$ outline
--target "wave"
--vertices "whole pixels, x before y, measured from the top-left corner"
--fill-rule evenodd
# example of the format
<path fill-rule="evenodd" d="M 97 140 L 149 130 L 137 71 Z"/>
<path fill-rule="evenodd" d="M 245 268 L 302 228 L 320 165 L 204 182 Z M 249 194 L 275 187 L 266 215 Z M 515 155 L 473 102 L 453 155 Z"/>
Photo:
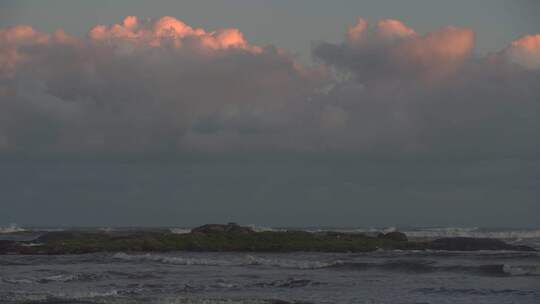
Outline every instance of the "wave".
<path fill-rule="evenodd" d="M 540 265 L 505 265 L 507 264 L 503 265 L 503 272 L 510 275 L 515 276 L 540 276 Z"/>
<path fill-rule="evenodd" d="M 252 224 L 246 226 L 249 227 L 254 231 L 257 232 L 280 232 L 287 231 L 287 229 L 279 228 L 268 227 L 264 226 L 260 226 Z"/>
<path fill-rule="evenodd" d="M 0 298 L 0 300 L 18 303 L 53 304 L 89 304 L 98 303 L 89 300 L 104 298 L 114 297 L 118 296 L 121 292 L 114 290 L 102 291 L 90 291 L 70 292 L 48 293 L 34 293 L 16 294 L 6 297 Z"/>
<path fill-rule="evenodd" d="M 75 296 L 44 294 L 39 294 L 19 296 L 11 299 L 15 303 L 40 304 L 96 304 L 100 303 L 137 304 L 155 303 L 146 299 L 128 298 L 122 297 L 122 291 L 113 290 L 104 292 L 90 292 L 80 293 L 81 297 Z M 305 304 L 311 304 L 311 302 L 301 301 L 301 302 L 276 299 L 244 298 L 215 298 L 203 297 L 189 297 L 176 295 L 162 298 L 158 303 L 177 304 L 296 304 L 300 303 Z"/>
<path fill-rule="evenodd" d="M 356 262 L 344 263 L 335 267 L 340 269 L 351 270 L 368 270 L 372 269 L 386 271 L 392 271 L 412 273 L 454 272 L 455 273 L 466 273 L 487 276 L 536 276 L 540 275 L 540 265 L 519 265 L 497 264 L 473 265 L 436 265 L 435 263 L 427 261 L 389 261 L 391 262 L 375 263 L 366 263 Z"/>
<path fill-rule="evenodd" d="M 113 255 L 113 258 L 126 261 L 137 261 L 135 262 L 146 261 L 157 262 L 166 264 L 183 265 L 216 266 L 265 266 L 298 269 L 317 269 L 330 267 L 344 263 L 340 260 L 330 261 L 312 261 L 285 259 L 271 259 L 248 255 L 240 259 L 232 260 L 213 259 L 201 258 L 192 258 L 169 256 L 148 253 L 144 254 L 134 254 L 118 253 Z"/>
<path fill-rule="evenodd" d="M 326 284 L 324 283 L 318 282 L 307 279 L 301 279 L 289 278 L 285 280 L 277 280 L 269 282 L 260 282 L 249 285 L 247 286 L 250 287 L 267 287 L 288 288 L 294 288 L 310 286 L 316 286 Z"/>
<path fill-rule="evenodd" d="M 26 231 L 27 230 L 20 227 L 15 224 L 11 224 L 9 225 L 4 227 L 0 227 L 0 234 L 6 234 L 20 232 Z"/>
<path fill-rule="evenodd" d="M 537 291 L 531 290 L 502 289 L 483 289 L 461 288 L 454 288 L 441 287 L 437 288 L 419 288 L 414 291 L 426 294 L 437 294 L 456 295 L 460 294 L 465 295 L 479 295 L 483 296 L 490 295 L 506 294 L 523 295 L 533 295 L 537 294 Z"/>
<path fill-rule="evenodd" d="M 61 273 L 63 274 L 58 274 L 42 277 L 6 277 L 2 278 L 3 282 L 11 284 L 37 284 L 35 283 L 43 284 L 59 282 L 65 283 L 68 282 L 83 282 L 94 281 L 98 280 L 104 276 L 96 274 L 90 273 Z"/>
<path fill-rule="evenodd" d="M 420 229 L 402 230 L 408 237 L 417 238 L 431 238 L 454 237 L 464 237 L 485 238 L 508 239 L 523 239 L 540 238 L 540 229 L 505 230 L 484 230 L 477 227 L 443 227 L 441 228 L 426 228 Z"/>
<path fill-rule="evenodd" d="M 31 284 L 35 283 L 35 281 L 31 279 L 25 278 L 2 278 L 2 281 L 6 283 L 13 284 Z"/>
<path fill-rule="evenodd" d="M 191 229 L 187 228 L 170 228 L 169 231 L 174 234 L 187 234 L 191 232 Z"/>
<path fill-rule="evenodd" d="M 493 264 L 475 265 L 439 265 L 432 261 L 416 260 L 391 260 L 379 263 L 375 262 L 348 262 L 341 260 L 315 261 L 286 259 L 275 259 L 249 255 L 243 257 L 238 259 L 227 260 L 203 258 L 192 258 L 169 256 L 148 253 L 137 255 L 122 253 L 116 253 L 113 258 L 125 261 L 142 262 L 146 261 L 178 265 L 219 266 L 261 266 L 304 270 L 331 268 L 339 270 L 346 270 L 359 271 L 374 270 L 391 271 L 415 273 L 448 272 L 468 273 L 489 276 L 535 276 L 540 275 L 540 265 L 535 264 L 527 265 Z"/>
<path fill-rule="evenodd" d="M 147 254 L 127 254 L 121 252 L 113 255 L 114 260 L 115 259 L 127 261 L 137 261 L 135 262 L 146 261 L 157 262 L 166 264 L 183 265 L 191 265 L 214 266 L 233 266 L 236 264 L 230 261 L 214 259 L 192 258 L 177 257 L 146 253 Z"/>

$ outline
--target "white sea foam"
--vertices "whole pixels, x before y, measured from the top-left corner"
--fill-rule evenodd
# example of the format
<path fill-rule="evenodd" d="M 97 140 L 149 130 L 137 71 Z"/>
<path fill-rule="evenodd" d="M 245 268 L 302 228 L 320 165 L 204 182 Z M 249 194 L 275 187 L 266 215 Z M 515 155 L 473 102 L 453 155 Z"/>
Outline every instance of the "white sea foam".
<path fill-rule="evenodd" d="M 314 269 L 325 268 L 343 264 L 342 260 L 328 261 L 311 261 L 303 260 L 281 259 L 271 259 L 253 256 L 248 255 L 246 258 L 247 264 L 252 265 L 259 265 L 279 267 L 285 268 L 302 269 Z"/>
<path fill-rule="evenodd" d="M 507 274 L 517 276 L 528 275 L 532 275 L 536 276 L 540 275 L 540 265 L 506 265 L 506 263 L 503 267 L 503 271 Z"/>
<path fill-rule="evenodd" d="M 12 233 L 26 231 L 26 230 L 20 227 L 19 227 L 15 224 L 11 224 L 9 225 L 4 227 L 0 227 L 0 234 L 3 234 Z"/>
<path fill-rule="evenodd" d="M 235 264 L 231 262 L 226 260 L 211 259 L 193 258 L 178 257 L 153 254 L 148 253 L 146 254 L 133 255 L 124 253 L 118 253 L 113 256 L 113 258 L 121 260 L 132 261 L 152 261 L 166 264 L 185 265 L 195 265 L 218 266 L 231 266 Z"/>
<path fill-rule="evenodd" d="M 313 261 L 286 259 L 272 259 L 260 257 L 259 256 L 247 255 L 241 258 L 229 260 L 201 258 L 192 258 L 173 256 L 167 256 L 159 254 L 134 254 L 118 253 L 113 256 L 113 258 L 126 261 L 150 261 L 167 264 L 182 265 L 218 266 L 245 266 L 254 265 L 267 266 L 297 269 L 314 269 L 325 268 L 339 265 L 343 263 L 341 260 L 329 261 Z"/>
<path fill-rule="evenodd" d="M 183 228 L 171 228 L 169 229 L 171 233 L 176 234 L 187 234 L 191 232 L 191 229 Z"/>
<path fill-rule="evenodd" d="M 222 299 L 202 298 L 196 299 L 198 298 L 186 298 L 180 297 L 182 298 L 172 298 L 164 299 L 157 303 L 162 304 L 269 304 L 278 302 L 274 300 L 257 299 L 253 298 L 254 299 Z M 289 302 L 283 301 L 284 304 Z"/>
<path fill-rule="evenodd" d="M 465 237 L 486 238 L 509 239 L 521 239 L 540 238 L 540 229 L 520 230 L 483 230 L 476 227 L 446 227 L 442 228 L 428 228 L 408 230 L 402 230 L 408 237 L 429 238 L 452 237 Z"/>
<path fill-rule="evenodd" d="M 253 231 L 258 232 L 266 232 L 270 231 L 271 232 L 282 231 L 286 231 L 286 229 L 274 228 L 270 227 L 260 226 L 252 224 L 246 226 L 250 227 Z"/>
<path fill-rule="evenodd" d="M 2 281 L 6 283 L 15 284 L 30 284 L 34 283 L 34 281 L 28 278 L 2 278 Z"/>

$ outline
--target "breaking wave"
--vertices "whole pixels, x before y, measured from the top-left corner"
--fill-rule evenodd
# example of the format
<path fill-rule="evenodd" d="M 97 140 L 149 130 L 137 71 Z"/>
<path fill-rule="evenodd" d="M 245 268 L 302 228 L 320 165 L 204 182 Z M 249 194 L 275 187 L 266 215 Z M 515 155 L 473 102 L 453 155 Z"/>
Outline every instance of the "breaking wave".
<path fill-rule="evenodd" d="M 540 276 L 540 265 L 503 265 L 503 269 L 504 273 L 515 276 L 521 276 L 525 275 Z"/>
<path fill-rule="evenodd" d="M 20 294 L 14 293 L 0 298 L 2 302 L 6 301 L 9 303 L 42 304 L 83 304 L 104 303 L 102 302 L 94 302 L 93 300 L 97 299 L 114 297 L 120 294 L 116 289 L 105 291 L 80 291 L 49 293 L 40 293 Z"/>
<path fill-rule="evenodd" d="M 386 271 L 392 271 L 412 273 L 423 273 L 444 272 L 465 273 L 486 276 L 535 276 L 540 275 L 540 265 L 518 265 L 496 264 L 474 265 L 437 265 L 434 263 L 423 261 L 389 261 L 391 262 L 375 263 L 358 263 L 354 262 L 341 264 L 343 265 L 336 266 L 341 269 L 352 270 L 370 270 L 370 269 Z"/>
<path fill-rule="evenodd" d="M 533 290 L 527 290 L 505 289 L 484 289 L 462 288 L 454 288 L 440 287 L 438 288 L 419 288 L 414 291 L 426 294 L 435 294 L 458 295 L 478 295 L 482 296 L 491 295 L 507 294 L 522 295 L 534 295 L 538 293 Z"/>
<path fill-rule="evenodd" d="M 314 269 L 325 268 L 334 266 L 344 263 L 340 260 L 332 261 L 313 261 L 284 259 L 273 259 L 265 258 L 249 255 L 239 259 L 230 260 L 218 259 L 194 258 L 168 256 L 156 254 L 134 254 L 118 253 L 113 255 L 113 258 L 126 261 L 149 261 L 167 264 L 182 265 L 218 266 L 266 266 L 286 268 L 297 269 Z"/>
<path fill-rule="evenodd" d="M 11 224 L 9 225 L 4 227 L 0 227 L 0 234 L 4 234 L 20 232 L 26 231 L 26 230 L 20 227 L 15 224 Z"/>
<path fill-rule="evenodd" d="M 174 234 L 187 234 L 191 232 L 191 229 L 185 228 L 170 228 L 169 231 Z"/>
<path fill-rule="evenodd" d="M 475 227 L 446 227 L 442 228 L 427 228 L 407 230 L 402 230 L 407 236 L 415 238 L 431 238 L 454 237 L 463 237 L 486 238 L 509 239 L 521 239 L 540 238 L 540 229 L 507 230 L 486 230 Z"/>
<path fill-rule="evenodd" d="M 0 280 L 10 284 L 37 284 L 35 283 L 43 284 L 59 282 L 65 283 L 66 282 L 82 282 L 95 281 L 101 279 L 102 277 L 101 275 L 90 273 L 65 273 L 61 274 L 56 274 L 48 276 L 42 277 L 5 277 Z"/>
<path fill-rule="evenodd" d="M 221 259 L 176 257 L 156 254 L 135 254 L 117 253 L 112 258 L 125 261 L 143 262 L 148 261 L 167 264 L 182 265 L 215 266 L 261 266 L 294 269 L 314 269 L 333 268 L 339 270 L 346 270 L 359 271 L 374 270 L 391 271 L 415 273 L 448 272 L 468 273 L 473 274 L 491 276 L 533 276 L 540 275 L 540 265 L 519 265 L 497 264 L 471 265 L 439 265 L 434 262 L 428 261 L 392 260 L 378 263 L 374 262 L 346 262 L 342 260 L 317 261 L 284 259 L 274 259 L 248 255 L 242 258 L 229 260 Z"/>

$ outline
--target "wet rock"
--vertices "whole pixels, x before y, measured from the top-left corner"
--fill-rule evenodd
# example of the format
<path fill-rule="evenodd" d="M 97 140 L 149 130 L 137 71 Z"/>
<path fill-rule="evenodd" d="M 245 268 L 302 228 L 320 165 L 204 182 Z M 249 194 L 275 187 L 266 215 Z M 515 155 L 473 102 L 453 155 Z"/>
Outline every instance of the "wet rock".
<path fill-rule="evenodd" d="M 453 237 L 451 238 L 443 238 L 432 241 L 429 245 L 429 249 L 438 250 L 461 251 L 493 250 L 505 250 L 528 251 L 535 251 L 535 249 L 527 246 L 523 246 L 513 245 L 509 244 L 497 239 L 483 238 L 454 237 Z"/>
<path fill-rule="evenodd" d="M 225 225 L 221 224 L 208 224 L 198 227 L 192 229 L 191 232 L 194 233 L 226 233 L 245 234 L 256 233 L 253 229 L 249 227 L 241 226 L 235 223 L 229 223 Z"/>
<path fill-rule="evenodd" d="M 0 254 L 7 254 L 11 252 L 15 251 L 16 247 L 16 242 L 11 240 L 0 240 Z"/>
<path fill-rule="evenodd" d="M 383 234 L 382 233 L 378 235 L 378 239 L 379 238 L 400 242 L 407 242 L 408 240 L 407 236 L 404 233 L 396 231 L 392 231 L 394 232 L 390 232 Z"/>
<path fill-rule="evenodd" d="M 99 235 L 95 233 L 82 232 L 78 231 L 54 231 L 52 232 L 48 232 L 43 235 L 40 236 L 33 241 L 36 243 L 46 243 L 54 241 L 61 241 L 65 240 L 78 239 L 86 237 L 93 235 Z"/>

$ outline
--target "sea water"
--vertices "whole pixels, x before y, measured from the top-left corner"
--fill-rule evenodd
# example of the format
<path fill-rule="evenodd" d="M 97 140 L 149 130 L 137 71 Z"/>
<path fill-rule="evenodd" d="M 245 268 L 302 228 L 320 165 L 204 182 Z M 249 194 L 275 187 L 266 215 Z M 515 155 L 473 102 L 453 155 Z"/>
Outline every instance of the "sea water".
<path fill-rule="evenodd" d="M 540 303 L 540 254 L 535 252 L 489 251 L 467 252 L 432 251 L 381 251 L 366 253 L 254 253 L 250 252 L 228 253 L 184 252 L 160 253 L 102 253 L 78 255 L 38 256 L 10 255 L 0 256 L 0 303 L 176 303 L 476 303 Z M 528 245 L 540 249 L 540 230 L 526 229 L 429 228 L 400 229 L 411 237 L 420 239 L 453 236 L 466 236 L 499 238 L 509 242 Z M 373 233 L 378 229 L 362 228 L 334 228 L 341 231 Z M 175 233 L 186 233 L 186 229 L 172 228 Z M 311 231 L 329 228 L 304 228 Z M 13 233 L 5 233 L 0 236 L 5 238 Z M 21 237 L 21 230 L 15 228 Z"/>

